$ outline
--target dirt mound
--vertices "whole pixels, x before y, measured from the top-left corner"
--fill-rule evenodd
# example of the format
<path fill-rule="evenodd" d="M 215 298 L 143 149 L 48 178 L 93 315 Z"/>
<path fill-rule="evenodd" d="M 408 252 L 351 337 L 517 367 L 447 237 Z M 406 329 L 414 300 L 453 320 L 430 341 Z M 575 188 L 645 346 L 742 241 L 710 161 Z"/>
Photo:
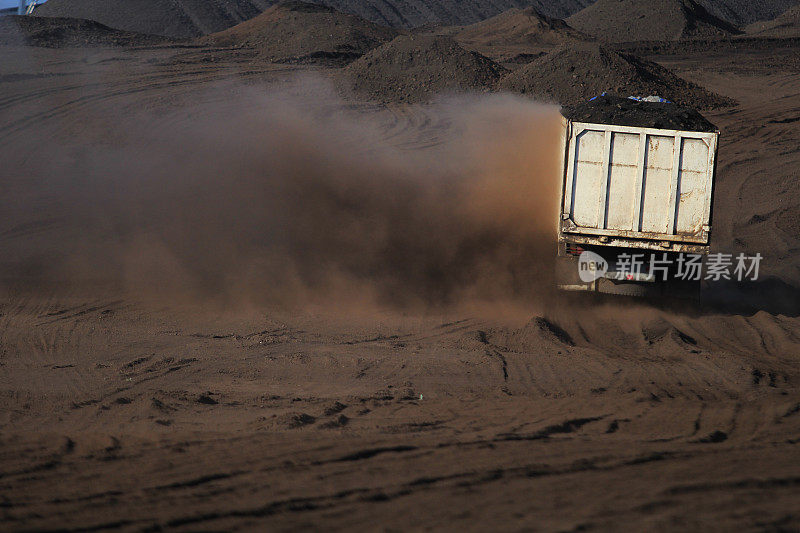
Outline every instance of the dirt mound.
<path fill-rule="evenodd" d="M 300 412 L 290 412 L 275 417 L 272 421 L 272 426 L 281 429 L 295 429 L 310 425 L 315 423 L 316 418 L 306 413 Z"/>
<path fill-rule="evenodd" d="M 543 351 L 551 351 L 566 350 L 576 345 L 573 339 L 559 324 L 542 317 L 533 317 L 524 327 L 516 329 L 497 329 L 486 332 L 486 340 L 503 351 L 519 353 L 539 353 Z"/>
<path fill-rule="evenodd" d="M 397 30 L 376 25 L 352 15 L 343 14 L 325 6 L 301 2 L 287 2 L 272 7 L 257 17 L 224 31 L 202 38 L 200 42 L 226 46 L 240 46 L 256 48 L 273 61 L 302 63 L 311 62 L 350 62 L 375 47 L 397 36 Z"/>
<path fill-rule="evenodd" d="M 567 19 L 571 26 L 583 32 L 608 42 L 675 40 L 689 38 L 726 37 L 740 32 L 730 24 L 712 15 L 704 8 L 692 0 L 664 0 L 657 2 L 650 0 L 601 0 Z"/>
<path fill-rule="evenodd" d="M 50 0 L 36 9 L 36 15 L 93 19 L 114 28 L 181 38 L 193 37 L 218 32 L 256 16 L 277 2 L 273 0 L 152 0 Z M 469 25 L 488 19 L 511 9 L 531 8 L 548 17 L 561 18 L 568 17 L 593 4 L 593 0 L 437 0 L 433 1 L 415 0 L 388 1 L 384 0 L 322 0 L 314 2 L 329 6 L 341 12 L 355 15 L 378 24 L 396 27 L 445 26 Z M 732 24 L 744 25 L 761 20 L 771 20 L 798 2 L 794 0 L 763 0 L 756 2 L 745 0 L 701 0 L 700 4 L 711 14 Z M 653 4 L 652 9 L 661 9 L 660 2 L 642 1 L 647 4 Z M 657 24 L 644 22 L 641 26 L 654 29 Z"/>
<path fill-rule="evenodd" d="M 94 46 L 117 46 L 148 45 L 163 42 L 163 38 L 112 29 L 102 24 L 89 20 L 65 18 L 41 18 L 14 15 L 0 17 L 0 45 L 17 45 L 38 46 L 56 48 Z"/>
<path fill-rule="evenodd" d="M 698 108 L 711 108 L 733 103 L 728 99 L 724 98 L 679 77 L 658 64 L 630 55 L 613 51 L 592 42 L 578 45 L 564 46 L 515 71 L 503 79 L 500 85 L 503 89 L 530 95 L 566 105 L 570 105 L 586 101 L 605 92 L 610 92 L 623 96 L 647 96 L 656 95 L 678 104 Z"/>
<path fill-rule="evenodd" d="M 749 0 L 697 0 L 709 13 L 734 25 L 743 26 L 760 21 L 767 21 L 772 20 L 783 13 L 788 9 L 798 4 L 798 0 L 761 0 L 757 1 Z"/>
<path fill-rule="evenodd" d="M 115 28 L 181 38 L 194 37 L 221 31 L 258 15 L 276 2 L 272 0 L 50 0 L 37 9 L 37 14 L 45 16 L 62 16 L 91 19 Z M 531 7 L 550 17 L 562 18 L 575 13 L 591 4 L 593 0 L 437 0 L 433 1 L 417 0 L 388 1 L 384 0 L 320 0 L 315 2 L 378 24 L 396 27 L 449 26 L 472 24 L 499 14 L 509 9 Z"/>
<path fill-rule="evenodd" d="M 325 0 L 324 3 L 341 11 L 354 14 L 377 23 L 398 27 L 413 28 L 423 26 L 458 26 L 472 24 L 489 18 L 513 8 L 523 9 L 530 7 L 547 16 L 558 18 L 563 18 L 575 13 L 591 4 L 594 0 L 417 0 Z"/>
<path fill-rule="evenodd" d="M 220 31 L 257 15 L 273 3 L 269 0 L 63 0 L 50 0 L 36 9 L 35 14 L 41 16 L 82 18 L 96 21 L 113 28 L 135 32 L 179 38 L 187 38 Z"/>
<path fill-rule="evenodd" d="M 694 109 L 668 103 L 643 102 L 606 94 L 593 100 L 564 108 L 562 114 L 566 117 L 578 122 L 607 124 L 687 131 L 714 132 L 718 128 Z"/>
<path fill-rule="evenodd" d="M 562 20 L 549 17 L 542 15 L 533 8 L 521 9 L 515 8 L 491 18 L 464 28 L 454 36 L 457 40 L 466 44 L 497 45 L 557 45 L 570 40 L 584 40 L 588 37 L 575 30 Z"/>
<path fill-rule="evenodd" d="M 766 22 L 757 22 L 747 27 L 747 33 L 763 37 L 774 37 L 781 38 L 800 37 L 800 4 L 788 10 L 774 20 Z"/>
<path fill-rule="evenodd" d="M 440 36 L 400 36 L 368 53 L 344 69 L 344 77 L 355 93 L 381 101 L 393 101 L 414 102 L 423 101 L 441 92 L 481 91 L 494 87 L 506 70 L 501 66 L 480 54 L 463 49 L 452 38 Z"/>

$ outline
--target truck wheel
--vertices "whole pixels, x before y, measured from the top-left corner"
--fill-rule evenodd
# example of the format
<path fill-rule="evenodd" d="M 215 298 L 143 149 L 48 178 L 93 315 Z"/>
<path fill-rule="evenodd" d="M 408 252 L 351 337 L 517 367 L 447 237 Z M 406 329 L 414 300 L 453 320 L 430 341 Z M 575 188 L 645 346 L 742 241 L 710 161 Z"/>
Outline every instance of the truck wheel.
<path fill-rule="evenodd" d="M 597 292 L 605 294 L 609 294 L 636 297 L 654 297 L 662 295 L 662 287 L 658 284 L 652 283 L 622 282 L 616 283 L 608 279 L 600 279 L 597 283 Z"/>
<path fill-rule="evenodd" d="M 672 298 L 696 302 L 701 302 L 701 295 L 703 284 L 701 281 L 692 281 L 670 280 L 665 287 L 665 296 Z"/>

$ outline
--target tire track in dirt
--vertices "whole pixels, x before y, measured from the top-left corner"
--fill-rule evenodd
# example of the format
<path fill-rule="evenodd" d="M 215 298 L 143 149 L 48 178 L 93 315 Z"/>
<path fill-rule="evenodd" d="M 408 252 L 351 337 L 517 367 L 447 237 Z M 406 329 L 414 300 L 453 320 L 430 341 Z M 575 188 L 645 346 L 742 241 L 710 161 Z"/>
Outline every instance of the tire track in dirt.
<path fill-rule="evenodd" d="M 399 529 L 420 529 L 424 518 L 441 527 L 519 526 L 515 517 L 556 530 L 637 528 L 645 521 L 655 529 L 699 529 L 711 522 L 722 528 L 794 527 L 784 519 L 796 500 L 800 422 L 797 316 L 665 310 L 626 301 L 611 305 L 553 305 L 545 315 L 528 320 L 491 316 L 379 314 L 368 319 L 336 310 L 335 317 L 273 309 L 237 309 L 233 316 L 171 301 L 155 307 L 115 296 L 56 296 L 43 287 L 37 295 L 11 291 L 0 299 L 0 394 L 8 407 L 0 416 L 0 488 L 4 519 L 15 529 L 195 529 L 302 528 L 312 523 L 352 529 L 374 527 L 376 511 Z M 724 247 L 742 237 L 744 249 L 764 242 L 791 263 L 797 244 L 786 229 L 774 236 L 766 235 L 796 197 L 785 176 L 797 163 L 791 119 L 798 114 L 796 78 L 771 75 L 762 87 L 729 73 L 714 79 L 742 91 L 740 107 L 712 118 L 725 128 L 720 173 L 719 234 Z M 203 68 L 159 65 L 148 75 L 127 74 L 76 99 L 74 79 L 64 101 L 13 124 L 23 132 L 36 120 L 71 121 L 95 107 L 177 100 L 215 78 Z M 450 135 L 451 123 L 431 117 L 424 108 L 376 108 L 390 143 L 413 150 L 431 146 Z M 59 85 L 37 80 L 41 93 L 31 103 L 48 106 Z M 768 210 L 769 196 L 754 196 L 760 180 L 784 201 Z M 16 228 L 17 238 L 27 238 L 34 229 Z M 779 96 L 763 104 L 765 87 Z M 756 214 L 766 219 L 746 224 Z M 249 80 L 262 75 L 253 67 Z"/>
<path fill-rule="evenodd" d="M 108 90 L 106 85 L 102 92 L 77 97 L 65 103 L 51 107 L 47 110 L 24 117 L 6 124 L 0 134 L 0 141 L 14 137 L 32 125 L 38 125 L 58 119 L 64 119 L 74 115 L 84 113 L 100 104 L 105 104 L 115 99 L 150 93 L 156 94 L 165 89 L 182 89 L 196 86 L 199 87 L 209 83 L 233 78 L 238 79 L 261 76 L 265 73 L 260 71 L 242 72 L 238 71 L 230 73 L 215 73 L 200 77 L 195 73 L 182 74 L 178 76 L 170 75 L 159 76 L 156 80 L 144 80 L 142 85 L 138 86 L 127 83 L 119 83 L 117 89 Z M 79 89 L 85 92 L 86 86 Z"/>

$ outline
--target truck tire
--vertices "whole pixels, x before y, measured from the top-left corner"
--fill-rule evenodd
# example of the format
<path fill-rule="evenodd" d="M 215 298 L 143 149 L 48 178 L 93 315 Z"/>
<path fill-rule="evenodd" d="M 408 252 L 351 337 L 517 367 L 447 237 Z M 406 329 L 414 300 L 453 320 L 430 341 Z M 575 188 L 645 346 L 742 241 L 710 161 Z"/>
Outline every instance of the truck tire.
<path fill-rule="evenodd" d="M 704 283 L 698 280 L 696 281 L 692 281 L 670 280 L 665 287 L 665 295 L 674 299 L 696 302 L 701 302 L 701 296 Z"/>
<path fill-rule="evenodd" d="M 600 279 L 597 283 L 597 292 L 607 294 L 645 298 L 650 297 L 657 297 L 663 294 L 662 288 L 659 284 L 643 282 L 617 282 L 607 279 Z"/>

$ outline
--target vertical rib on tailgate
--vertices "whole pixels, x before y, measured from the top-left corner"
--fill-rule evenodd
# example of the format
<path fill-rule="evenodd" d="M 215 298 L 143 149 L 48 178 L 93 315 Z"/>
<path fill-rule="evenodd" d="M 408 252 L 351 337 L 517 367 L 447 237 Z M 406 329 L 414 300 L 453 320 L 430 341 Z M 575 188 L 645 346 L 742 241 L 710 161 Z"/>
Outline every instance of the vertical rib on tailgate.
<path fill-rule="evenodd" d="M 578 234 L 703 244 L 707 244 L 709 239 L 712 194 L 718 133 L 706 133 L 571 122 L 569 130 L 561 232 Z"/>

